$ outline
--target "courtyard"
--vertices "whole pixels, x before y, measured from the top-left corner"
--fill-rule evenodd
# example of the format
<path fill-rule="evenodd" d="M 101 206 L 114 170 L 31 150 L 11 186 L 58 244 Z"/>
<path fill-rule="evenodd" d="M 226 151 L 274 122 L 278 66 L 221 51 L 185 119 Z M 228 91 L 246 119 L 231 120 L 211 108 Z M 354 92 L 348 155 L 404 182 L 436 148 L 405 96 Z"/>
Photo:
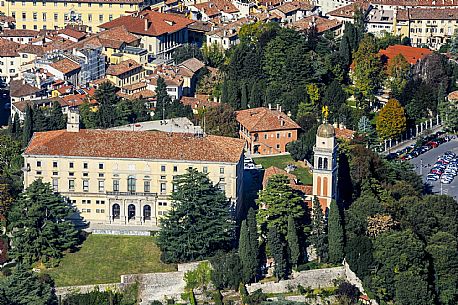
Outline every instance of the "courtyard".
<path fill-rule="evenodd" d="M 176 265 L 172 264 L 165 264 L 160 261 L 160 251 L 155 242 L 155 238 L 150 236 L 128 236 L 98 235 L 90 234 L 77 252 L 66 254 L 57 268 L 48 269 L 44 271 L 52 277 L 55 281 L 57 286 L 66 286 L 109 283 L 115 283 L 120 281 L 120 275 L 125 274 L 164 272 L 176 271 Z"/>

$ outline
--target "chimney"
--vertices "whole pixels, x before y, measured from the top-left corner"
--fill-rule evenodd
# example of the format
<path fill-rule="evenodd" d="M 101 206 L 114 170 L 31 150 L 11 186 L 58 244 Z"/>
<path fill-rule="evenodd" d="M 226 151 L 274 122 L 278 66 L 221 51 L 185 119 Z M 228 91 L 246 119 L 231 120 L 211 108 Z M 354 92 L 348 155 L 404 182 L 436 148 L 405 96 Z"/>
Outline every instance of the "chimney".
<path fill-rule="evenodd" d="M 269 110 L 273 109 L 272 108 L 271 103 L 269 103 L 268 106 Z"/>
<path fill-rule="evenodd" d="M 279 104 L 277 102 L 276 107 L 277 112 L 279 109 Z"/>
<path fill-rule="evenodd" d="M 67 128 L 67 132 L 79 132 L 79 127 L 80 117 L 79 110 L 76 108 L 69 108 L 68 115 Z"/>
<path fill-rule="evenodd" d="M 144 30 L 147 31 L 148 29 L 148 20 L 146 17 L 144 20 Z"/>

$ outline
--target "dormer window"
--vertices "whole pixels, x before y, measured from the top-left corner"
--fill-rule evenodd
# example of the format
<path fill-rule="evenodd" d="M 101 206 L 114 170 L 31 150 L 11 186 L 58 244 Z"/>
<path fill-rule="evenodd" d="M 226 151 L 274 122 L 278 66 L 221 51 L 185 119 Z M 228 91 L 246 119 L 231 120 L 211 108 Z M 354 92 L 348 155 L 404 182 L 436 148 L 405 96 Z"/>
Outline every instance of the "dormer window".
<path fill-rule="evenodd" d="M 175 22 L 174 21 L 164 20 L 167 24 L 171 26 L 175 25 Z"/>

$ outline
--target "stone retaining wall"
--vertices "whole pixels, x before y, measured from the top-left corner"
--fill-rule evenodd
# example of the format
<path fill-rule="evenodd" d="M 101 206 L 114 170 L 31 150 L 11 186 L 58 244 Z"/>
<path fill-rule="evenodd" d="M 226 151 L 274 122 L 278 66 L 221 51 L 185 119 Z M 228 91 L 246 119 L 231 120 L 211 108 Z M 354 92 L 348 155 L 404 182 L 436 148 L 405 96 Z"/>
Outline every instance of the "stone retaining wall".
<path fill-rule="evenodd" d="M 339 278 L 345 278 L 345 267 L 335 267 L 333 268 L 319 269 L 304 271 L 293 274 L 293 278 L 288 280 L 283 280 L 279 282 L 254 283 L 246 286 L 249 293 L 251 293 L 261 288 L 264 293 L 285 293 L 292 290 L 296 290 L 299 284 L 304 288 L 309 287 L 313 289 L 319 288 L 330 287 L 334 286 L 333 281 Z"/>
<path fill-rule="evenodd" d="M 124 285 L 121 283 L 114 283 L 110 284 L 101 284 L 93 285 L 73 286 L 59 287 L 55 288 L 56 294 L 61 297 L 64 298 L 68 295 L 74 293 L 87 293 L 95 290 L 104 291 L 110 290 L 113 291 L 117 291 L 121 290 Z"/>

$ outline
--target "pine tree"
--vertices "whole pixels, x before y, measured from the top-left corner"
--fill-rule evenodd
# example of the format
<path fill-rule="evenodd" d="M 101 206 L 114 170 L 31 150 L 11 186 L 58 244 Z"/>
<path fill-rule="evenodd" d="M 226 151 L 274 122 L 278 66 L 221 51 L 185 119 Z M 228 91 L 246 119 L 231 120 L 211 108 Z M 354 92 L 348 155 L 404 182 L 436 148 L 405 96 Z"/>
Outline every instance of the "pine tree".
<path fill-rule="evenodd" d="M 224 194 L 219 188 L 212 183 L 207 174 L 201 173 L 191 167 L 185 175 L 180 175 L 173 181 L 176 187 L 176 191 L 172 193 L 172 210 L 161 221 L 161 229 L 159 233 L 157 242 L 163 253 L 161 258 L 166 262 L 179 262 L 203 259 L 214 255 L 217 250 L 229 248 L 230 244 L 234 237 L 234 223 L 231 217 L 229 209 L 229 203 Z"/>
<path fill-rule="evenodd" d="M 27 146 L 32 136 L 33 132 L 33 115 L 31 107 L 27 104 L 25 111 L 26 115 L 25 116 L 23 128 L 22 141 L 22 146 L 25 147 Z"/>
<path fill-rule="evenodd" d="M 326 261 L 327 257 L 327 238 L 325 230 L 325 221 L 320 203 L 318 197 L 315 196 L 313 201 L 312 214 L 312 223 L 311 242 L 315 248 L 317 256 L 319 261 Z"/>
<path fill-rule="evenodd" d="M 33 131 L 36 132 L 46 131 L 51 130 L 49 120 L 44 108 L 40 107 L 35 107 L 37 108 L 32 109 L 33 115 L 32 114 L 33 120 Z"/>
<path fill-rule="evenodd" d="M 75 228 L 72 222 L 66 219 L 75 211 L 65 202 L 65 199 L 58 194 L 54 193 L 49 183 L 44 183 L 40 180 L 35 180 L 20 196 L 8 213 L 8 231 L 12 238 L 12 249 L 9 253 L 10 257 L 19 262 L 30 264 L 34 263 L 40 260 L 48 265 L 54 265 L 63 255 L 64 251 L 71 248 L 77 244 L 78 240 L 78 232 Z"/>
<path fill-rule="evenodd" d="M 328 227 L 329 259 L 331 263 L 337 264 L 342 262 L 344 257 L 344 239 L 343 222 L 341 216 L 341 212 L 337 203 L 335 200 L 332 200 L 329 211 L 328 222 Z"/>
<path fill-rule="evenodd" d="M 103 82 L 97 89 L 94 95 L 95 100 L 97 101 L 99 105 L 97 114 L 96 119 L 96 126 L 98 127 L 107 128 L 115 126 L 116 114 L 116 104 L 120 101 L 120 97 L 116 93 L 118 89 L 114 85 L 109 82 Z"/>
<path fill-rule="evenodd" d="M 288 227 L 287 240 L 289 249 L 290 259 L 290 263 L 295 267 L 297 267 L 299 261 L 300 255 L 300 247 L 296 228 L 294 219 L 291 215 L 288 218 Z"/>
<path fill-rule="evenodd" d="M 242 82 L 241 89 L 241 109 L 247 109 L 248 103 L 248 95 L 247 88 L 246 84 Z"/>
<path fill-rule="evenodd" d="M 275 227 L 270 227 L 268 233 L 267 240 L 270 253 L 273 258 L 275 262 L 274 274 L 278 280 L 287 278 L 287 262 L 285 250 L 282 237 Z"/>
<path fill-rule="evenodd" d="M 53 289 L 53 282 L 49 282 L 41 278 L 35 273 L 27 269 L 27 268 L 20 264 L 14 268 L 12 273 L 10 276 L 0 279 L 0 304 L 21 305 L 57 305 L 57 298 Z"/>
<path fill-rule="evenodd" d="M 302 198 L 291 188 L 289 178 L 284 175 L 272 175 L 269 179 L 268 183 L 265 189 L 260 192 L 257 201 L 258 206 L 260 207 L 257 214 L 257 222 L 264 231 L 269 228 L 275 227 L 279 234 L 286 237 L 288 224 L 288 217 L 291 216 L 296 220 L 298 225 L 301 226 L 301 221 L 305 214 L 305 209 Z"/>
<path fill-rule="evenodd" d="M 60 106 L 57 102 L 53 102 L 53 104 L 50 115 L 49 121 L 51 130 L 58 130 L 65 129 L 66 125 L 66 118 L 62 111 L 62 110 Z"/>

